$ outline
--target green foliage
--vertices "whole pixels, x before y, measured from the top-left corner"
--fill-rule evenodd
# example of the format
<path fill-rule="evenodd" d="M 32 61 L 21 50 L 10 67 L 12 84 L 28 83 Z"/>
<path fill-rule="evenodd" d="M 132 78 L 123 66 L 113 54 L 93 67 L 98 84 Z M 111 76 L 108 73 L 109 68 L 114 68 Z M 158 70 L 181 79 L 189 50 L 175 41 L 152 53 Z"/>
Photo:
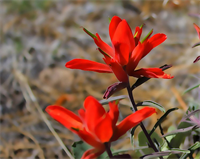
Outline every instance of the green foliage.
<path fill-rule="evenodd" d="M 164 141 L 163 140 L 156 132 L 153 132 L 151 136 L 152 141 L 154 141 L 154 145 L 155 144 L 157 148 L 160 148 Z M 148 145 L 148 141 L 143 131 L 141 131 L 138 136 L 139 147 L 140 146 L 146 146 Z M 154 152 L 155 151 L 151 148 L 149 148 L 141 150 L 146 154 L 150 154 Z M 150 132 L 149 130 L 148 133 Z"/>
<path fill-rule="evenodd" d="M 77 141 L 79 142 L 74 142 L 72 146 L 73 153 L 75 158 L 77 158 L 77 159 L 82 157 L 83 153 L 89 149 L 91 148 L 91 146 L 82 141 Z"/>
<path fill-rule="evenodd" d="M 137 106 L 151 106 L 156 108 L 163 112 L 167 112 L 166 111 L 163 106 L 153 101 L 151 101 L 147 100 L 149 101 L 144 101 L 137 104 Z"/>
<path fill-rule="evenodd" d="M 157 127 L 166 119 L 167 115 L 171 113 L 171 112 L 176 110 L 179 108 L 172 108 L 168 110 L 167 111 L 156 123 L 150 133 L 150 135 L 154 132 Z"/>
<path fill-rule="evenodd" d="M 196 88 L 200 87 L 200 84 L 195 84 L 195 85 L 185 90 L 183 93 L 184 94 L 189 92 Z"/>
<path fill-rule="evenodd" d="M 111 97 L 107 99 L 100 100 L 99 102 L 103 105 L 108 104 L 110 102 L 123 99 L 126 98 L 127 98 L 129 97 L 125 95 L 121 95 L 119 96 Z"/>
<path fill-rule="evenodd" d="M 191 156 L 194 152 L 196 150 L 200 148 L 200 142 L 197 142 L 191 146 L 188 150 L 190 150 L 190 154 L 186 153 L 182 154 L 182 155 L 180 159 L 185 159 L 190 155 Z"/>
<path fill-rule="evenodd" d="M 82 141 L 77 141 L 79 142 L 74 142 L 72 146 L 72 148 L 75 159 L 80 159 L 84 153 L 86 151 L 90 149 L 92 149 L 92 147 L 84 142 Z M 108 157 L 106 152 L 103 153 L 103 154 L 98 157 L 98 159 L 104 159 Z"/>
<path fill-rule="evenodd" d="M 4 1 L 4 3 L 7 7 L 7 12 L 10 13 L 16 13 L 20 15 L 26 14 L 32 12 L 36 11 L 37 9 L 46 11 L 52 6 L 54 2 L 53 1 L 45 0 L 38 0 L 34 1 L 24 0 L 15 0 L 11 1 Z"/>

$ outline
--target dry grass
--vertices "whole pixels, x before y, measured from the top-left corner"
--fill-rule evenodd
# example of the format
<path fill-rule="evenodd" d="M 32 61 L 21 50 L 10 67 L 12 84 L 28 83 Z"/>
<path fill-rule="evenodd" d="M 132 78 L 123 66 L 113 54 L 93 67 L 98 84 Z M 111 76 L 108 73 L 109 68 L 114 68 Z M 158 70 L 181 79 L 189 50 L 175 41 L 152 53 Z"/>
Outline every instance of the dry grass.
<path fill-rule="evenodd" d="M 154 50 L 140 63 L 139 67 L 158 67 L 164 64 L 173 64 L 173 67 L 166 71 L 176 77 L 172 80 L 152 79 L 145 84 L 135 90 L 134 95 L 137 102 L 145 100 L 153 100 L 168 109 L 172 107 L 178 107 L 181 109 L 173 114 L 163 125 L 165 130 L 172 124 L 178 124 L 188 106 L 188 101 L 197 99 L 197 89 L 183 96 L 180 94 L 188 87 L 199 81 L 200 71 L 200 63 L 192 64 L 193 60 L 199 55 L 199 47 L 191 49 L 191 46 L 198 41 L 196 33 L 193 27 L 193 22 L 199 24 L 197 19 L 188 16 L 188 13 L 198 13 L 200 4 L 198 1 L 186 1 L 176 4 L 170 1 L 163 7 L 162 2 L 154 1 L 135 2 L 129 1 L 123 2 L 115 1 L 105 2 L 101 1 L 87 2 L 80 0 L 75 2 L 69 1 L 49 1 L 21 2 L 15 1 L 1 2 L 0 8 L 2 32 L 1 31 L 0 78 L 1 82 L 0 89 L 1 131 L 0 140 L 0 158 L 69 158 L 68 150 L 74 141 L 79 141 L 78 137 L 74 135 L 44 113 L 45 106 L 56 103 L 60 103 L 67 108 L 75 112 L 81 107 L 84 100 L 87 95 L 92 95 L 101 100 L 105 89 L 117 79 L 112 75 L 99 74 L 90 72 L 85 72 L 78 70 L 70 70 L 64 67 L 65 63 L 71 59 L 76 58 L 80 58 L 89 59 L 102 62 L 101 56 L 96 49 L 96 47 L 91 38 L 82 31 L 80 26 L 84 26 L 93 33 L 98 32 L 105 41 L 109 43 L 108 30 L 109 23 L 108 18 L 117 15 L 128 20 L 132 28 L 145 23 L 144 32 L 143 36 L 153 28 L 155 33 L 162 32 L 168 36 L 168 40 Z M 122 117 L 132 113 L 126 105 L 129 105 L 128 100 L 123 100 L 120 106 Z M 113 146 L 116 149 L 130 146 L 127 138 L 121 140 Z M 154 116 L 148 121 L 150 129 L 161 114 L 159 111 L 158 116 Z M 126 94 L 126 90 L 122 90 L 116 94 Z M 29 52 L 31 47 L 35 48 Z M 132 78 L 132 83 L 136 80 Z"/>

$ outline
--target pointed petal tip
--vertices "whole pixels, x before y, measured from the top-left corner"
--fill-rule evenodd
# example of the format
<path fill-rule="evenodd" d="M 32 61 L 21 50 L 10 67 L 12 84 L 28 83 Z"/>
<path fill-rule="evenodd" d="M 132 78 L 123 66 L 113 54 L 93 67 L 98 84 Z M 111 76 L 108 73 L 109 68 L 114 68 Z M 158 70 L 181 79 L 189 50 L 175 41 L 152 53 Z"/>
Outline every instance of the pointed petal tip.
<path fill-rule="evenodd" d="M 159 78 L 167 79 L 171 79 L 175 77 L 173 76 L 172 76 L 169 74 L 165 74 L 161 77 Z"/>
<path fill-rule="evenodd" d="M 115 83 L 107 88 L 103 96 L 104 99 L 107 99 L 116 92 L 121 90 L 126 87 L 128 83 L 126 82 L 118 82 L 116 83 Z"/>
<path fill-rule="evenodd" d="M 192 62 L 195 63 L 200 60 L 200 56 L 199 56 Z"/>
<path fill-rule="evenodd" d="M 55 107 L 59 107 L 61 106 L 50 105 L 46 107 L 45 110 L 47 113 L 51 113 L 54 109 Z"/>

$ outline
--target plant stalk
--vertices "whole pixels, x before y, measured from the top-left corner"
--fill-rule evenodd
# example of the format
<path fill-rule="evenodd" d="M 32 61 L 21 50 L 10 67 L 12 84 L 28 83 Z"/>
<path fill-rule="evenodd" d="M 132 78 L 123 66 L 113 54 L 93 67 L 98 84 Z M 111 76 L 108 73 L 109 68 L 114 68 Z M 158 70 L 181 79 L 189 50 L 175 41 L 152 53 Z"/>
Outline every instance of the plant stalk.
<path fill-rule="evenodd" d="M 107 141 L 106 143 L 104 143 L 106 151 L 110 159 L 113 157 L 112 153 L 110 149 L 110 145 Z"/>
<path fill-rule="evenodd" d="M 153 149 L 155 152 L 159 152 L 155 146 L 151 138 L 150 137 L 150 136 L 147 131 L 143 123 L 141 121 L 140 126 L 142 129 L 150 145 Z M 137 111 L 137 107 L 134 100 L 132 91 L 130 87 L 130 84 L 128 84 L 127 89 L 130 100 L 132 104 L 133 110 L 133 112 L 136 112 Z M 160 157 L 160 159 L 163 159 L 163 157 Z"/>

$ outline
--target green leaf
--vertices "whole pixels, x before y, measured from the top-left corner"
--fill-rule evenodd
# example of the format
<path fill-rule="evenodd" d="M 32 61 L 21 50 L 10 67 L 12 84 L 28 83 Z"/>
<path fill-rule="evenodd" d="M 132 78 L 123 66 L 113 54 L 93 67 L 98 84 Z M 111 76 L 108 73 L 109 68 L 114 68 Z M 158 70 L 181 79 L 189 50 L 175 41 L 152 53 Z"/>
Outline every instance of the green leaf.
<path fill-rule="evenodd" d="M 139 125 L 140 124 L 137 125 L 131 129 L 130 138 L 132 147 L 135 149 L 134 142 L 134 133 L 136 129 Z"/>
<path fill-rule="evenodd" d="M 72 148 L 75 159 L 80 159 L 86 150 L 87 151 L 89 149 L 93 148 L 92 147 L 86 143 L 82 141 L 77 141 L 79 142 L 74 142 L 72 146 Z M 98 159 L 104 159 L 108 158 L 108 156 L 106 152 L 105 152 L 99 156 Z M 112 149 L 111 150 L 112 152 Z"/>
<path fill-rule="evenodd" d="M 192 48 L 196 47 L 200 45 L 200 42 L 196 43 L 192 46 Z"/>
<path fill-rule="evenodd" d="M 147 155 L 144 157 L 142 158 L 145 159 L 153 159 L 151 158 L 155 159 L 156 157 L 167 156 L 171 154 L 187 153 L 190 153 L 190 151 L 188 150 L 174 149 L 169 150 L 160 152 L 155 152 L 151 154 Z"/>
<path fill-rule="evenodd" d="M 143 131 L 141 131 L 138 136 L 138 140 L 139 144 L 140 147 L 148 145 L 148 143 L 147 145 L 148 141 Z M 151 136 L 152 141 L 155 141 L 156 139 L 156 142 L 154 142 L 159 148 L 163 143 L 164 142 L 162 138 L 155 132 L 153 132 L 153 134 Z M 155 151 L 151 148 L 142 150 L 144 153 L 145 154 L 150 154 L 154 152 Z M 148 133 L 151 131 L 147 130 Z"/>
<path fill-rule="evenodd" d="M 200 157 L 200 153 L 197 153 L 195 157 L 193 158 L 195 159 L 199 159 Z"/>
<path fill-rule="evenodd" d="M 197 142 L 191 146 L 188 150 L 192 151 L 191 152 L 190 154 L 192 155 L 195 150 L 199 148 L 200 148 L 200 142 Z M 188 153 L 184 153 L 180 158 L 181 159 L 186 159 L 187 158 L 189 154 Z"/>
<path fill-rule="evenodd" d="M 166 111 L 163 106 L 153 101 L 145 101 L 138 103 L 137 106 L 151 106 L 156 108 L 160 110 L 165 113 Z"/>
<path fill-rule="evenodd" d="M 98 48 L 101 53 L 105 56 L 110 57 L 108 58 L 112 58 L 110 55 L 105 52 L 100 48 Z"/>
<path fill-rule="evenodd" d="M 119 95 L 121 96 L 110 97 L 109 99 L 105 99 L 98 101 L 103 105 L 108 104 L 110 102 L 123 99 L 126 98 L 128 98 L 128 96 L 124 95 Z"/>
<path fill-rule="evenodd" d="M 91 148 L 91 146 L 82 141 L 77 141 L 79 142 L 74 142 L 72 146 L 73 153 L 75 158 L 77 159 L 81 158 L 84 152 Z"/>
<path fill-rule="evenodd" d="M 97 40 L 97 37 L 86 29 L 87 28 L 83 28 L 83 30 L 93 38 L 96 38 Z"/>
<path fill-rule="evenodd" d="M 133 149 L 122 149 L 113 151 L 112 150 L 112 154 L 115 155 L 122 154 L 132 150 Z"/>
<path fill-rule="evenodd" d="M 166 134 L 161 137 L 164 137 L 177 134 L 186 133 L 190 133 L 190 132 L 199 128 L 199 126 L 195 125 L 193 126 L 192 126 L 185 128 L 176 130 L 172 132 Z"/>
<path fill-rule="evenodd" d="M 145 37 L 141 42 L 142 43 L 147 39 L 148 39 L 151 34 L 152 34 L 153 30 L 153 28 Z"/>
<path fill-rule="evenodd" d="M 200 84 L 195 84 L 195 85 L 185 90 L 183 93 L 184 94 L 196 88 L 200 87 Z"/>
<path fill-rule="evenodd" d="M 168 114 L 172 112 L 173 111 L 177 110 L 179 108 L 172 108 L 168 110 L 167 111 L 156 123 L 151 131 L 149 135 L 151 135 L 159 125 L 160 124 L 164 121 Z"/>
<path fill-rule="evenodd" d="M 178 148 L 179 147 L 181 143 L 185 141 L 185 137 L 188 136 L 188 132 L 183 132 L 185 133 L 177 134 L 171 139 L 170 144 L 171 146 L 172 144 L 174 148 Z M 193 125 L 190 124 L 185 122 L 181 122 L 178 126 L 178 129 L 181 129 L 186 128 Z"/>

